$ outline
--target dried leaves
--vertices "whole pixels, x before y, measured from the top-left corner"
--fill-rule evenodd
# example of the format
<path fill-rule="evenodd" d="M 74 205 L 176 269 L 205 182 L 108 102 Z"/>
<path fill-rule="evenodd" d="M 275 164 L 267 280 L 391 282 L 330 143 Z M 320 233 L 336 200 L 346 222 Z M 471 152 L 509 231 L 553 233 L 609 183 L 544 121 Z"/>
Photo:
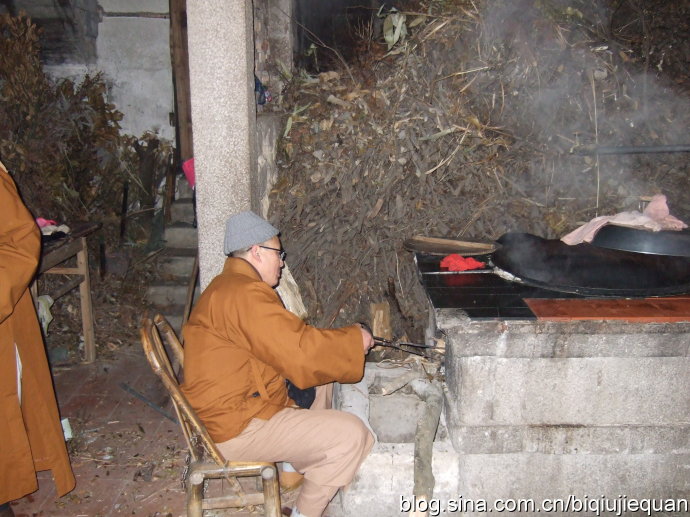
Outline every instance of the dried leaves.
<path fill-rule="evenodd" d="M 86 77 L 79 86 L 66 79 L 55 83 L 47 77 L 38 58 L 39 46 L 39 31 L 28 18 L 3 15 L 0 19 L 0 143 L 0 153 L 5 164 L 12 171 L 26 201 L 36 214 L 62 220 L 73 220 L 103 208 L 103 200 L 112 195 L 111 187 L 113 176 L 119 173 L 119 148 L 121 144 L 118 123 L 122 115 L 105 101 L 105 86 L 100 76 Z"/>
<path fill-rule="evenodd" d="M 302 107 L 283 143 L 285 162 L 272 198 L 272 217 L 280 224 L 294 274 L 317 324 L 341 324 L 367 316 L 369 302 L 392 301 L 394 333 L 418 334 L 426 322 L 427 302 L 417 280 L 410 254 L 402 249 L 402 240 L 416 234 L 491 241 L 509 230 L 522 230 L 549 237 L 559 236 L 584 219 L 637 207 L 637 196 L 661 190 L 676 197 L 676 208 L 688 205 L 687 194 L 673 194 L 687 178 L 687 163 L 672 156 L 656 156 L 666 174 L 658 174 L 629 157 L 603 164 L 569 154 L 571 147 L 585 143 L 674 142 L 676 128 L 687 127 L 688 110 L 674 110 L 659 101 L 671 91 L 665 85 L 652 88 L 653 78 L 645 78 L 646 90 L 642 92 L 639 65 L 645 60 L 614 44 L 602 44 L 610 12 L 596 9 L 591 3 L 575 0 L 563 11 L 543 2 L 447 2 L 448 11 L 435 13 L 429 6 L 423 20 L 396 44 L 396 56 L 375 50 L 362 73 L 365 78 L 375 72 L 376 83 L 354 88 L 332 71 L 298 84 L 291 93 L 293 105 Z M 648 104 L 646 118 L 638 117 L 643 101 Z M 626 179 L 629 170 L 636 170 L 633 182 Z"/>

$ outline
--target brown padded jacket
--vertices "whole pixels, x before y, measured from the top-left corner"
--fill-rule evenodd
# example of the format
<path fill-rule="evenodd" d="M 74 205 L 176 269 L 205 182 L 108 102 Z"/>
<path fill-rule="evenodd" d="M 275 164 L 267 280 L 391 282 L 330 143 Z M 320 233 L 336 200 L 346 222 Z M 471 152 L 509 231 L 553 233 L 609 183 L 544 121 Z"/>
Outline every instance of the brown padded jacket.
<path fill-rule="evenodd" d="M 293 405 L 287 394 L 285 379 L 289 378 L 297 387 L 304 388 L 334 382 L 352 383 L 362 379 L 364 364 L 361 331 L 357 325 L 331 330 L 319 329 L 308 325 L 284 307 L 277 294 L 268 284 L 262 281 L 257 271 L 245 259 L 229 257 L 222 272 L 204 290 L 183 330 L 185 346 L 184 376 L 183 391 L 215 442 L 219 443 L 237 436 L 253 418 L 268 419 L 282 409 Z"/>

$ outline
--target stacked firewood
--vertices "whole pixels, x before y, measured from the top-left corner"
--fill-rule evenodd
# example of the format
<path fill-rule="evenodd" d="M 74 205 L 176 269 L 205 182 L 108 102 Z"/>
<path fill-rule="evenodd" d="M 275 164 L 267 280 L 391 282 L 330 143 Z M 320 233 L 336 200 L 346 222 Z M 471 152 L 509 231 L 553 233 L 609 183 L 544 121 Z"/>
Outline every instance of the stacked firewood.
<path fill-rule="evenodd" d="M 403 240 L 417 234 L 491 242 L 508 231 L 525 231 L 554 239 L 597 215 L 639 208 L 640 198 L 659 192 L 666 193 L 673 214 L 690 213 L 687 155 L 670 154 L 598 155 L 593 151 L 600 146 L 642 146 L 680 143 L 690 115 L 685 90 L 661 73 L 663 67 L 611 29 L 622 25 L 615 12 L 581 0 L 572 0 L 566 8 L 549 2 L 485 2 L 459 1 L 422 5 L 418 12 L 403 12 L 404 36 L 373 53 L 362 69 L 343 63 L 342 69 L 294 79 L 285 101 L 290 105 L 283 138 L 280 177 L 273 191 L 271 217 L 280 224 L 291 267 L 315 323 L 331 326 L 367 316 L 371 302 L 389 302 L 395 334 L 419 337 L 427 321 L 427 301 L 418 281 L 412 254 L 402 247 Z"/>

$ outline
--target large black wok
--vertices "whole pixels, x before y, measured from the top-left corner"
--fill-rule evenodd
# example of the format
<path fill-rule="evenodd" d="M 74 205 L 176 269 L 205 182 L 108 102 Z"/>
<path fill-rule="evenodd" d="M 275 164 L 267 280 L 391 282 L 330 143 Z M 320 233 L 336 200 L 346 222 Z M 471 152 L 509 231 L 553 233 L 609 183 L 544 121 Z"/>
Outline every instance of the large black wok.
<path fill-rule="evenodd" d="M 549 240 L 527 233 L 509 233 L 502 236 L 497 242 L 502 245 L 493 253 L 491 260 L 495 266 L 521 279 L 525 284 L 552 290 L 591 296 L 614 297 L 642 297 L 690 293 L 690 258 L 640 253 L 602 248 L 587 243 L 571 246 L 559 240 Z"/>
<path fill-rule="evenodd" d="M 593 245 L 604 248 L 641 253 L 685 257 L 690 257 L 690 231 L 686 230 L 680 231 L 653 231 L 614 225 L 607 225 L 598 230 L 592 241 Z"/>

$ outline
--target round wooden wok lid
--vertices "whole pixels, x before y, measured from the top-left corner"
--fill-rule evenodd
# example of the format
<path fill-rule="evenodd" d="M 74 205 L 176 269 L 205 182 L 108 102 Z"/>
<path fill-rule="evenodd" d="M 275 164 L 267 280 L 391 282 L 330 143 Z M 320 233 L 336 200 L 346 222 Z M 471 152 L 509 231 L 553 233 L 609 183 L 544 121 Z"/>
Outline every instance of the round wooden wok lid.
<path fill-rule="evenodd" d="M 465 256 L 472 256 L 489 254 L 496 250 L 497 246 L 495 243 L 457 240 L 444 238 L 429 237 L 418 235 L 404 240 L 403 245 L 407 250 L 432 255 L 446 255 L 456 253 Z"/>

